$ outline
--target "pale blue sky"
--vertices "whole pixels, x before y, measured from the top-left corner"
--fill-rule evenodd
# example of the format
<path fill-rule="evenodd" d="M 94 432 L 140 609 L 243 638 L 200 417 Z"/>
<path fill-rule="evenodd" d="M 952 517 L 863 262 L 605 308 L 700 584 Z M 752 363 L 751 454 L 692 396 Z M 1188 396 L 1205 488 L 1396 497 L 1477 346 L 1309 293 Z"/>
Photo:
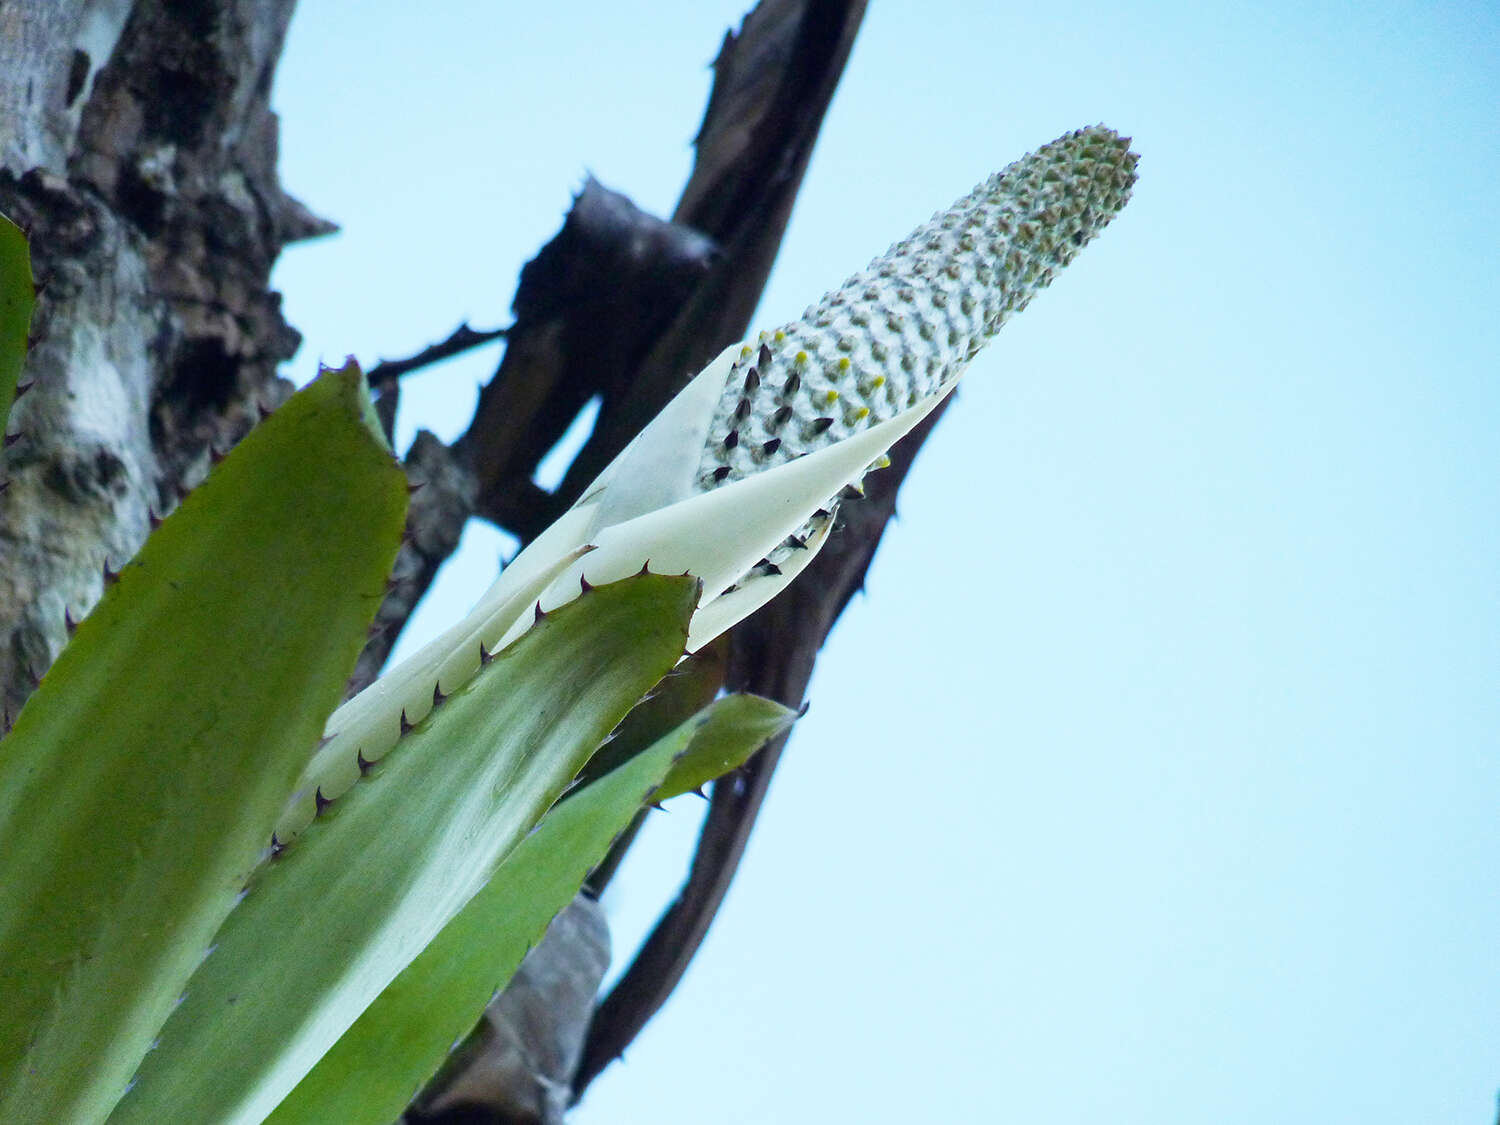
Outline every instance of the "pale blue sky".
<path fill-rule="evenodd" d="M 704 951 L 669 1007 L 576 1114 L 581 1124 L 978 1121 L 1240 1125 L 1492 1121 L 1500 1073 L 1500 815 L 1500 506 L 1496 184 L 1500 184 L 1500 12 L 1492 5 L 995 4 L 875 0 L 825 128 L 757 324 L 779 324 L 988 173 L 1068 129 L 1101 120 L 1136 137 L 1142 181 L 1125 213 L 981 356 L 910 480 L 868 587 L 832 639 L 735 888 Z M 424 5 L 302 0 L 277 88 L 286 183 L 345 233 L 288 253 L 276 276 L 307 343 L 289 372 L 305 379 L 317 360 L 409 354 L 462 318 L 504 324 L 518 269 L 554 231 L 584 171 L 666 213 L 685 177 L 714 52 L 743 3 Z M 623 943 L 643 928 L 678 879 L 699 810 L 689 803 L 666 814 L 610 899 Z M 455 436 L 496 359 L 494 351 L 410 380 L 402 421 Z M 499 537 L 476 527 L 420 624 L 430 630 L 461 611 L 492 577 Z"/>

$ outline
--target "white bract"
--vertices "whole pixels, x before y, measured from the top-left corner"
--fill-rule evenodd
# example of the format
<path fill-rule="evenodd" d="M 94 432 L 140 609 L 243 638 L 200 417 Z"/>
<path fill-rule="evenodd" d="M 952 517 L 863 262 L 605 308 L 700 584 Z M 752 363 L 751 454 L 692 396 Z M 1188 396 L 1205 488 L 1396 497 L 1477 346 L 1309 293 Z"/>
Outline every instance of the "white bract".
<path fill-rule="evenodd" d="M 532 624 L 536 607 L 547 611 L 576 597 L 584 582 L 599 585 L 641 571 L 694 574 L 704 587 L 691 629 L 690 648 L 707 643 L 773 597 L 813 558 L 828 536 L 837 499 L 949 393 L 975 353 L 1123 207 L 1134 185 L 1136 158 L 1127 139 L 1099 125 L 1066 135 L 994 175 L 809 309 L 802 320 L 728 349 L 685 387 L 607 468 L 567 513 L 516 558 L 468 616 L 330 716 L 326 741 L 310 765 L 277 831 L 283 843 L 313 819 L 316 792 L 333 799 L 359 777 L 359 761 L 375 762 L 431 709 L 435 690 L 451 694 L 471 678 L 486 654 L 508 645 Z"/>

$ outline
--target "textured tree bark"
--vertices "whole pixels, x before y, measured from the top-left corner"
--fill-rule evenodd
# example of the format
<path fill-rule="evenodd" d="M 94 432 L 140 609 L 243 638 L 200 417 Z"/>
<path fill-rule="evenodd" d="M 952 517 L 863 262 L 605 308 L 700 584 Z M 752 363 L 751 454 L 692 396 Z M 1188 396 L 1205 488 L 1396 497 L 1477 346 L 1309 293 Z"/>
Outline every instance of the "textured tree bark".
<path fill-rule="evenodd" d="M 292 9 L 292 0 L 171 3 L 160 0 L 10 0 L 0 12 L 0 209 L 31 231 L 36 272 L 44 288 L 32 329 L 38 340 L 25 372 L 35 386 L 18 404 L 11 428 L 22 435 L 3 462 L 9 485 L 0 504 L 0 690 L 12 715 L 65 642 L 64 612 L 80 618 L 101 594 L 103 569 L 128 559 L 144 540 L 152 513 L 163 514 L 205 473 L 212 448 L 226 449 L 289 390 L 275 372 L 298 344 L 267 284 L 271 264 L 287 242 L 332 230 L 283 193 L 276 178 L 276 121 L 268 106 L 270 79 Z"/>

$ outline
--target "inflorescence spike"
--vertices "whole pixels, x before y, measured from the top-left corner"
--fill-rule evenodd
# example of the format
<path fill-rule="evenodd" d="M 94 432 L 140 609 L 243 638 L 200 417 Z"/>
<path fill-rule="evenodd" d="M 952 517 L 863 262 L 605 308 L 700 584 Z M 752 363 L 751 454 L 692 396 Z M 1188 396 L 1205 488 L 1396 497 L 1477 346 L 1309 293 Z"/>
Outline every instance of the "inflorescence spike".
<path fill-rule="evenodd" d="M 1103 228 L 1128 200 L 1135 180 L 1137 159 L 1127 140 L 1101 125 L 1071 132 L 1015 162 L 987 180 L 807 310 L 803 318 L 757 338 L 755 350 L 741 349 L 741 364 L 754 356 L 755 381 L 736 374 L 725 381 L 708 434 L 738 430 L 738 447 L 710 441 L 703 446 L 697 479 L 710 488 L 762 471 L 886 421 L 953 384 L 980 348 Z M 791 418 L 797 419 L 798 446 L 764 453 L 764 444 Z M 751 400 L 748 415 L 740 403 Z"/>

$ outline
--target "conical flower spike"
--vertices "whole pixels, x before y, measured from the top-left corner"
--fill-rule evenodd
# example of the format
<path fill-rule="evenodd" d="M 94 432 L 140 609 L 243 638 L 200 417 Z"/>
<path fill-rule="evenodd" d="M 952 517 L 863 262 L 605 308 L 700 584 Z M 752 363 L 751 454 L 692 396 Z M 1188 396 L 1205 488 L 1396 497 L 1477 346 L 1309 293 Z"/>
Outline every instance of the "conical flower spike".
<path fill-rule="evenodd" d="M 649 568 L 658 573 L 690 572 L 701 579 L 704 591 L 688 642 L 699 647 L 758 608 L 794 578 L 826 541 L 840 492 L 853 485 L 951 390 L 974 354 L 1124 206 L 1134 183 L 1137 158 L 1127 139 L 1099 125 L 1064 136 L 992 177 L 808 310 L 803 320 L 726 350 L 688 385 L 625 449 L 564 516 L 512 562 L 472 614 L 330 717 L 327 742 L 308 771 L 277 837 L 284 841 L 310 819 L 318 788 L 330 799 L 359 776 L 358 761 L 377 761 L 399 739 L 403 725 L 431 709 L 434 686 L 451 693 L 478 669 L 480 645 L 494 652 L 531 628 L 534 605 L 547 611 L 578 596 L 582 579 L 597 586 Z"/>
<path fill-rule="evenodd" d="M 804 317 L 741 348 L 722 389 L 699 465 L 699 485 L 705 489 L 718 487 L 841 440 L 918 404 L 958 378 L 977 351 L 1099 232 L 1130 197 L 1137 158 L 1126 139 L 1101 126 L 1066 135 L 994 175 L 807 310 Z"/>

